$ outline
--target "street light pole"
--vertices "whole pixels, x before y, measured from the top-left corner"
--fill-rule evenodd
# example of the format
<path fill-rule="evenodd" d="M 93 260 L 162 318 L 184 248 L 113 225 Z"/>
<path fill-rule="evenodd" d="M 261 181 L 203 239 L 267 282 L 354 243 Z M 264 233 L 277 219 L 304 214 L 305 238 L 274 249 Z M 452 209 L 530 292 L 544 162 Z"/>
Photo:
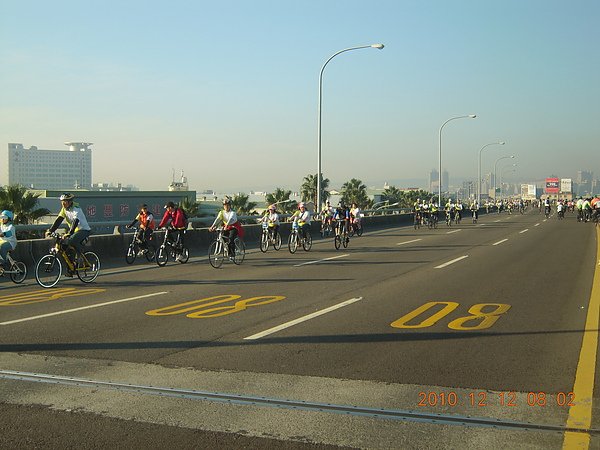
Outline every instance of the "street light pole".
<path fill-rule="evenodd" d="M 498 141 L 500 142 L 495 142 L 489 143 L 485 145 L 479 150 L 478 169 L 478 173 L 477 196 L 477 204 L 480 204 L 481 200 L 481 196 L 482 192 L 481 185 L 482 176 L 481 171 L 481 159 L 482 151 L 487 147 L 493 145 L 505 145 L 505 141 Z"/>
<path fill-rule="evenodd" d="M 475 114 L 453 117 L 445 121 L 441 126 L 439 130 L 439 159 L 438 194 L 438 207 L 441 207 L 442 200 L 441 197 L 442 172 L 442 130 L 445 125 L 449 122 L 453 120 L 464 118 L 476 118 Z"/>
<path fill-rule="evenodd" d="M 384 49 L 384 44 L 372 44 L 370 45 L 360 46 L 343 49 L 337 52 L 327 59 L 327 60 L 323 65 L 320 71 L 319 79 L 318 102 L 318 159 L 317 182 L 317 203 L 315 206 L 317 214 L 320 210 L 321 206 L 321 179 L 322 175 L 321 162 L 321 132 L 322 110 L 322 95 L 323 73 L 326 66 L 335 56 L 348 51 L 369 48 Z"/>
<path fill-rule="evenodd" d="M 509 156 L 504 156 L 499 158 L 495 161 L 494 168 L 494 203 L 496 203 L 497 197 L 496 199 L 497 179 L 497 164 L 500 160 L 507 159 L 513 159 L 516 157 L 513 155 Z"/>

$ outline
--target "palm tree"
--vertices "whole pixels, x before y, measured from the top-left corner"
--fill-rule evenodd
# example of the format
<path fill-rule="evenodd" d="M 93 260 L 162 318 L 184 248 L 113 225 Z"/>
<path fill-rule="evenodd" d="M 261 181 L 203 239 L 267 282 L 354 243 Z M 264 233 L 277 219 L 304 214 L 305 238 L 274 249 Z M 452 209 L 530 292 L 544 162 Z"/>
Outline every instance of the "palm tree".
<path fill-rule="evenodd" d="M 349 181 L 343 184 L 341 189 L 342 197 L 342 201 L 348 205 L 352 203 L 356 203 L 360 208 L 367 206 L 369 202 L 366 191 L 367 189 L 366 185 L 363 184 L 361 180 L 355 179 L 354 178 Z"/>
<path fill-rule="evenodd" d="M 394 186 L 389 186 L 384 190 L 383 194 L 383 198 L 389 202 L 390 204 L 393 203 L 397 203 L 401 201 L 404 195 L 404 194 L 401 190 Z"/>
<path fill-rule="evenodd" d="M 256 211 L 251 211 L 257 206 L 257 202 L 248 202 L 249 196 L 241 193 L 234 196 L 231 200 L 231 207 L 237 214 L 242 215 L 246 215 L 257 214 Z"/>
<path fill-rule="evenodd" d="M 277 204 L 277 209 L 285 213 L 291 212 L 294 208 L 293 203 L 290 199 L 292 192 L 291 190 L 285 190 L 278 187 L 274 192 L 266 195 L 265 199 L 268 204 Z"/>
<path fill-rule="evenodd" d="M 47 208 L 36 208 L 40 194 L 34 194 L 27 192 L 27 188 L 19 185 L 12 185 L 5 188 L 0 188 L 0 208 L 11 210 L 14 215 L 13 223 L 18 224 L 30 224 L 38 220 L 42 217 L 51 213 Z"/>
<path fill-rule="evenodd" d="M 301 198 L 303 202 L 313 202 L 316 208 L 319 209 L 319 205 L 316 205 L 317 199 L 317 175 L 310 174 L 304 177 L 303 182 L 301 186 Z M 330 197 L 330 193 L 326 190 L 329 185 L 329 179 L 323 177 L 321 173 L 321 188 L 322 192 L 321 199 L 324 203 Z"/>
<path fill-rule="evenodd" d="M 184 210 L 188 218 L 194 217 L 198 217 L 199 209 L 199 203 L 191 200 L 187 197 L 185 197 L 180 203 L 180 207 Z"/>

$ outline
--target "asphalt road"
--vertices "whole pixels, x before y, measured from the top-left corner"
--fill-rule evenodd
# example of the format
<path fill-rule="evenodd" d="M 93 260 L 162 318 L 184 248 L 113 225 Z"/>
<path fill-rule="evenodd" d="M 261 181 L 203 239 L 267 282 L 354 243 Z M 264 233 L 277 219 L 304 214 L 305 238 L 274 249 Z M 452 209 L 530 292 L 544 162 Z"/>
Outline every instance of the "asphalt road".
<path fill-rule="evenodd" d="M 30 277 L 22 286 L 0 283 L 0 446 L 79 448 L 119 447 L 250 448 L 561 448 L 581 441 L 590 448 L 600 448 L 600 373 L 597 356 L 598 315 L 593 308 L 600 293 L 592 290 L 595 271 L 600 271 L 596 228 L 591 224 L 577 223 L 571 214 L 561 221 L 531 211 L 524 215 L 483 215 L 478 224 L 442 225 L 436 230 L 401 227 L 366 231 L 362 237 L 352 239 L 347 249 L 335 250 L 332 239 L 316 240 L 310 253 L 251 249 L 241 267 L 228 263 L 214 270 L 202 254 L 186 264 L 169 263 L 165 268 L 137 260 L 133 266 L 108 268 L 89 286 L 70 278 L 45 291 Z"/>

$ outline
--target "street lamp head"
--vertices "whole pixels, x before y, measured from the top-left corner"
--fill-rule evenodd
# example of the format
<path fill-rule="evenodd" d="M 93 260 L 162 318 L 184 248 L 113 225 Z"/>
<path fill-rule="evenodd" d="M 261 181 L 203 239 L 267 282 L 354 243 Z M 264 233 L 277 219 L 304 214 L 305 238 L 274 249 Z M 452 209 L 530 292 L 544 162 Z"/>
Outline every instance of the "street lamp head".
<path fill-rule="evenodd" d="M 515 157 L 515 155 L 511 155 L 510 158 L 514 159 Z"/>
<path fill-rule="evenodd" d="M 471 114 L 467 116 L 470 118 L 474 118 L 478 117 L 474 114 Z"/>
<path fill-rule="evenodd" d="M 505 141 L 499 141 L 498 144 L 501 145 L 505 145 Z"/>
<path fill-rule="evenodd" d="M 384 48 L 384 44 L 378 43 L 380 44 L 372 44 L 371 47 L 373 48 L 380 49 L 380 50 Z"/>

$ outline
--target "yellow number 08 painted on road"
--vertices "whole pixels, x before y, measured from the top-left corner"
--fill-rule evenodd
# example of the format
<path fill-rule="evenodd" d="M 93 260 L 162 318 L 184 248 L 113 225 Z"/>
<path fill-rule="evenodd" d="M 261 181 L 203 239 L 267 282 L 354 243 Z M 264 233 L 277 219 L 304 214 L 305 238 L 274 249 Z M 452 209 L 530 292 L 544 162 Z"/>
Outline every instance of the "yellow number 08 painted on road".
<path fill-rule="evenodd" d="M 234 301 L 242 297 L 239 295 L 221 295 L 212 297 L 191 301 L 146 312 L 146 315 L 155 316 L 163 316 L 183 314 L 190 312 L 186 317 L 191 318 L 213 318 L 227 315 L 239 312 L 251 307 L 265 305 L 285 299 L 285 296 L 259 296 L 237 301 L 233 305 L 214 307 L 214 306 Z"/>
<path fill-rule="evenodd" d="M 452 302 L 428 302 L 391 323 L 391 326 L 396 328 L 413 329 L 424 328 L 432 326 L 456 309 L 460 303 Z M 489 328 L 499 319 L 501 315 L 507 312 L 511 306 L 507 304 L 491 303 L 484 303 L 471 306 L 468 311 L 471 315 L 458 318 L 452 321 L 448 324 L 448 328 L 461 331 L 479 330 Z M 443 305 L 443 308 L 420 322 L 416 324 L 407 324 L 412 320 L 418 317 L 436 305 Z M 496 307 L 492 311 L 486 312 L 482 310 L 487 307 Z M 472 321 L 477 321 L 476 325 L 468 326 L 465 324 Z"/>

